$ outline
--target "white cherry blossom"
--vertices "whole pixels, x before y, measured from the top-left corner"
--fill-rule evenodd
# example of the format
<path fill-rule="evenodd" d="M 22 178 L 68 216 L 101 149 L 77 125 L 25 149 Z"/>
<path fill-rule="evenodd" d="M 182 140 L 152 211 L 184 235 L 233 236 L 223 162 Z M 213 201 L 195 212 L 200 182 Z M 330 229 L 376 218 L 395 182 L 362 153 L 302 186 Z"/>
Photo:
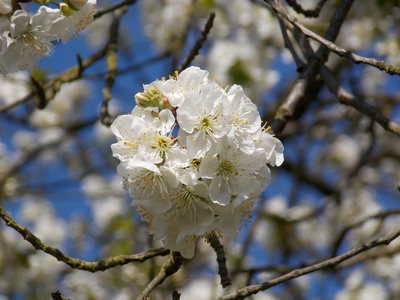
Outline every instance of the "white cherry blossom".
<path fill-rule="evenodd" d="M 144 109 L 139 107 L 135 107 L 131 114 L 118 116 L 111 126 L 112 131 L 117 139 L 117 143 L 111 145 L 112 150 L 115 157 L 124 162 L 128 161 L 133 158 L 136 153 L 139 146 L 139 135 L 143 128 L 150 125 L 153 118 L 151 113 L 158 113 L 158 110 L 155 111 L 151 109 Z"/>
<path fill-rule="evenodd" d="M 241 224 L 246 225 L 250 221 L 252 216 L 251 212 L 259 201 L 258 197 L 237 196 L 226 208 L 223 214 L 220 214 L 218 221 L 218 230 L 225 235 L 231 238 L 235 239 L 238 233 L 238 227 L 241 231 Z"/>
<path fill-rule="evenodd" d="M 190 157 L 195 158 L 203 157 L 219 139 L 228 133 L 229 129 L 229 124 L 227 116 L 222 103 L 226 100 L 226 96 L 223 90 L 218 87 L 211 81 L 208 86 L 202 90 L 201 95 L 194 92 L 188 92 L 182 104 L 177 111 L 177 120 L 181 129 L 179 134 L 183 140 L 185 137 L 186 146 L 188 150 Z"/>
<path fill-rule="evenodd" d="M 171 77 L 169 80 L 155 81 L 149 85 L 144 85 L 145 91 L 149 86 L 153 85 L 159 89 L 165 96 L 169 102 L 173 106 L 180 106 L 184 100 L 188 92 L 192 92 L 197 94 L 201 93 L 203 88 L 204 88 L 210 83 L 208 78 L 209 72 L 201 69 L 197 67 L 191 67 L 186 69 L 179 74 L 175 77 Z"/>
<path fill-rule="evenodd" d="M 137 205 L 143 202 L 149 202 L 154 211 L 159 213 L 163 212 L 171 206 L 169 193 L 169 189 L 177 186 L 178 184 L 177 174 L 173 170 L 163 166 L 158 167 L 155 163 L 160 162 L 154 156 L 147 153 L 145 149 L 141 148 L 134 159 L 126 163 L 121 163 L 117 169 L 118 173 L 123 179 L 123 187 L 128 190 L 133 200 L 131 204 L 133 205 Z"/>
<path fill-rule="evenodd" d="M 241 86 L 235 85 L 227 92 L 214 82 L 208 79 L 208 72 L 192 66 L 176 76 L 167 80 L 155 81 L 148 85 L 144 85 L 144 92 L 136 93 L 135 100 L 137 105 L 130 115 L 119 116 L 110 127 L 119 141 L 112 145 L 113 153 L 121 162 L 117 169 L 118 173 L 123 179 L 123 187 L 129 191 L 133 205 L 143 221 L 149 224 L 149 232 L 167 248 L 173 251 L 178 251 L 186 258 L 192 258 L 195 252 L 196 241 L 211 234 L 224 235 L 235 238 L 242 225 L 250 220 L 253 208 L 257 203 L 259 195 L 269 185 L 271 176 L 267 163 L 273 166 L 279 166 L 283 161 L 283 147 L 280 141 L 263 130 L 257 108 L 244 93 Z M 179 127 L 178 137 L 173 136 Z"/>
<path fill-rule="evenodd" d="M 67 4 L 61 4 L 61 12 L 58 19 L 54 21 L 53 26 L 53 32 L 57 35 L 57 39 L 60 40 L 65 44 L 74 37 L 79 37 L 79 32 L 87 28 L 93 20 L 93 16 L 95 12 L 96 0 L 88 0 L 80 9 L 76 11 L 70 8 L 69 8 Z"/>
<path fill-rule="evenodd" d="M 227 94 L 228 101 L 227 104 L 229 112 L 229 122 L 231 126 L 230 130 L 227 135 L 228 138 L 231 145 L 235 145 L 239 149 L 248 154 L 250 154 L 255 150 L 254 140 L 254 136 L 258 134 L 261 129 L 261 119 L 256 106 L 244 93 L 242 87 L 238 85 L 233 85 L 229 90 Z"/>
<path fill-rule="evenodd" d="M 261 166 L 265 166 L 266 162 L 265 152 L 260 149 L 255 150 L 252 154 L 249 155 L 231 146 L 225 138 L 216 148 L 220 148 L 216 152 L 210 151 L 206 155 L 202 160 L 200 167 L 199 176 L 203 178 L 211 179 L 210 190 L 210 196 L 212 201 L 221 205 L 225 205 L 229 204 L 232 198 L 238 195 L 249 195 L 257 194 L 262 191 L 264 186 L 268 184 L 270 179 L 266 172 L 265 173 Z"/>
<path fill-rule="evenodd" d="M 19 70 L 23 70 L 32 68 L 35 62 L 46 55 L 50 54 L 50 49 L 55 46 L 49 41 L 54 40 L 51 30 L 52 25 L 58 14 L 58 10 L 49 8 L 42 5 L 34 16 L 23 10 L 17 10 L 11 17 L 11 23 L 8 31 L 5 31 L 2 35 L 6 37 L 6 41 L 3 45 L 3 52 L 1 53 L 0 60 L 4 66 L 7 73 L 15 72 Z"/>
<path fill-rule="evenodd" d="M 267 163 L 272 166 L 279 166 L 283 163 L 284 159 L 283 153 L 284 149 L 284 148 L 281 141 L 273 136 L 267 132 L 263 130 L 259 135 L 256 140 L 255 145 L 257 148 L 264 149 L 266 153 Z"/>

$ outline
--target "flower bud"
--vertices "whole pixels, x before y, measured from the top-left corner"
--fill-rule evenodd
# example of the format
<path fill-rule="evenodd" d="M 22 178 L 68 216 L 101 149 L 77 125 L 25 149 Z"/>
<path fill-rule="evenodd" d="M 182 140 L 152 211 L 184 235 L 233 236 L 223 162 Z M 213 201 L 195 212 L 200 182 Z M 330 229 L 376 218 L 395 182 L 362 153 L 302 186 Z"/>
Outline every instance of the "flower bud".
<path fill-rule="evenodd" d="M 71 8 L 66 4 L 60 4 L 60 10 L 62 14 L 63 15 L 67 17 L 72 16 L 74 14 L 74 10 Z"/>
<path fill-rule="evenodd" d="M 157 107 L 161 109 L 161 110 L 166 108 L 171 109 L 172 107 L 167 98 L 159 89 L 153 86 L 149 86 L 146 91 L 141 93 L 137 93 L 135 96 L 135 101 L 138 106 L 143 107 Z"/>
<path fill-rule="evenodd" d="M 6 0 L 0 3 L 0 16 L 3 15 L 5 15 L 11 13 L 12 11 L 13 6 L 11 0 Z"/>
<path fill-rule="evenodd" d="M 50 2 L 50 0 L 34 0 L 34 2 L 40 5 L 48 5 Z M 18 2 L 22 2 L 27 3 L 25 2 L 29 2 L 31 1 L 27 1 L 23 0 L 24 1 L 16 1 Z"/>
<path fill-rule="evenodd" d="M 84 5 L 89 1 L 87 0 L 63 0 L 70 8 L 77 11 L 84 7 Z"/>

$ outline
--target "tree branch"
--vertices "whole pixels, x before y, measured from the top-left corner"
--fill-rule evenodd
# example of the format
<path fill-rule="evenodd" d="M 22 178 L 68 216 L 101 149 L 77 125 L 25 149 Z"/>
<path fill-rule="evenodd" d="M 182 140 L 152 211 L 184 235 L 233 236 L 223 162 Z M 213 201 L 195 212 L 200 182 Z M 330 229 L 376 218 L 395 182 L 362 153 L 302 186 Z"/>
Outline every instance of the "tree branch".
<path fill-rule="evenodd" d="M 366 217 L 354 223 L 343 228 L 339 236 L 336 240 L 332 249 L 332 257 L 337 255 L 338 250 L 342 242 L 349 231 L 353 229 L 361 226 L 366 222 L 373 219 L 381 219 L 381 220 L 385 219 L 390 216 L 398 215 L 400 214 L 400 210 L 392 210 L 390 211 L 380 212 Z"/>
<path fill-rule="evenodd" d="M 326 61 L 328 59 L 329 53 L 324 45 L 321 45 L 315 57 L 309 61 L 294 84 L 285 100 L 279 108 L 271 124 L 272 129 L 275 134 L 280 134 L 296 112 L 306 101 L 304 98 L 305 90 L 308 85 L 318 74 L 321 67 Z M 325 35 L 326 39 L 334 41 L 336 38 L 351 6 L 354 0 L 342 0 L 331 18 L 330 25 Z M 294 19 L 287 14 L 283 9 L 272 0 L 265 0 L 276 14 L 281 14 L 284 18 L 289 17 L 293 21 Z"/>
<path fill-rule="evenodd" d="M 338 265 L 342 262 L 369 250 L 376 247 L 384 245 L 388 245 L 395 239 L 400 236 L 400 230 L 399 230 L 385 236 L 356 248 L 353 249 L 343 254 L 327 260 L 321 262 L 308 267 L 293 270 L 290 272 L 284 275 L 266 282 L 260 284 L 248 286 L 238 290 L 226 295 L 219 298 L 219 300 L 238 299 L 244 299 L 249 296 L 268 289 L 279 284 L 305 275 L 319 270 L 328 268 L 332 268 Z"/>
<path fill-rule="evenodd" d="M 383 115 L 372 106 L 366 102 L 360 100 L 340 86 L 331 73 L 327 67 L 323 67 L 320 73 L 324 81 L 328 88 L 338 99 L 341 103 L 347 106 L 351 106 L 360 112 L 366 115 L 379 124 L 386 130 L 400 136 L 400 125 L 392 121 Z"/>
<path fill-rule="evenodd" d="M 100 110 L 101 120 L 102 124 L 110 127 L 114 119 L 110 115 L 108 109 L 108 105 L 111 99 L 111 89 L 115 82 L 117 74 L 117 63 L 118 59 L 116 54 L 118 49 L 118 36 L 120 20 L 127 10 L 126 6 L 121 7 L 113 12 L 113 20 L 109 32 L 109 40 L 107 44 L 107 57 L 106 61 L 107 67 L 107 72 L 105 76 L 105 85 L 102 91 L 103 99 L 102 104 Z"/>
<path fill-rule="evenodd" d="M 298 4 L 296 0 L 286 0 L 286 1 L 288 4 L 290 6 L 298 13 L 302 14 L 307 17 L 312 18 L 317 18 L 322 8 L 325 4 L 328 1 L 326 0 L 320 0 L 314 10 L 307 10 L 303 9 L 301 5 Z"/>
<path fill-rule="evenodd" d="M 215 12 L 211 12 L 207 21 L 201 33 L 201 37 L 199 38 L 191 50 L 189 54 L 184 60 L 179 67 L 177 71 L 179 73 L 188 67 L 198 54 L 203 45 L 206 40 L 209 33 L 212 28 L 214 19 L 216 15 L 215 16 Z"/>
<path fill-rule="evenodd" d="M 218 268 L 218 272 L 220 276 L 221 282 L 222 287 L 224 288 L 232 284 L 228 274 L 228 271 L 226 265 L 226 260 L 225 253 L 223 247 L 219 241 L 218 236 L 217 238 L 216 234 L 212 234 L 209 240 L 210 243 L 217 255 Z"/>
<path fill-rule="evenodd" d="M 157 275 L 149 284 L 145 289 L 139 296 L 136 300 L 146 300 L 148 295 L 153 291 L 155 287 L 163 283 L 164 280 L 168 277 L 177 272 L 182 265 L 183 263 L 183 258 L 179 252 L 171 251 L 171 254 L 169 259 L 165 262 L 160 271 Z"/>
<path fill-rule="evenodd" d="M 14 229 L 27 241 L 36 249 L 44 252 L 54 257 L 59 261 L 61 261 L 68 265 L 72 268 L 92 272 L 103 271 L 119 265 L 124 265 L 133 262 L 142 262 L 156 256 L 164 256 L 168 254 L 169 250 L 163 248 L 155 249 L 150 249 L 143 253 L 130 255 L 122 255 L 111 257 L 95 262 L 88 262 L 70 257 L 61 252 L 59 249 L 50 247 L 44 243 L 37 237 L 26 227 L 19 224 L 0 206 L 0 217 L 4 220 L 6 225 Z"/>
<path fill-rule="evenodd" d="M 400 67 L 386 63 L 385 61 L 378 60 L 374 58 L 364 57 L 356 54 L 349 50 L 340 47 L 333 43 L 334 39 L 324 38 L 310 30 L 303 25 L 297 21 L 297 19 L 291 16 L 287 13 L 272 0 L 265 0 L 272 8 L 275 12 L 279 14 L 284 18 L 290 23 L 297 28 L 307 37 L 314 39 L 320 43 L 330 51 L 342 57 L 344 57 L 352 61 L 356 64 L 360 63 L 369 65 L 374 67 L 391 75 L 400 75 Z"/>
<path fill-rule="evenodd" d="M 61 296 L 62 292 L 59 290 L 58 289 L 55 293 L 51 293 L 51 295 L 53 299 L 54 300 L 71 300 L 71 299 Z"/>
<path fill-rule="evenodd" d="M 126 1 L 122 1 L 122 2 L 111 7 L 102 11 L 97 12 L 94 16 L 94 19 L 98 18 L 105 14 L 112 12 L 122 7 L 132 5 L 136 3 L 138 1 L 136 0 L 124 0 Z"/>

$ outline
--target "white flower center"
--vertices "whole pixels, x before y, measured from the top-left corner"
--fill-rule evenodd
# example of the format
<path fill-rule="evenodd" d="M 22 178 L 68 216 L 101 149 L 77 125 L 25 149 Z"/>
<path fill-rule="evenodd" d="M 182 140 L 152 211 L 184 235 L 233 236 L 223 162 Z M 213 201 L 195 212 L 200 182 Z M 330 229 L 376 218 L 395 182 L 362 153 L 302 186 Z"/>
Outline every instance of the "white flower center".
<path fill-rule="evenodd" d="M 29 24 L 26 31 L 20 36 L 15 38 L 17 39 L 15 40 L 22 41 L 25 46 L 30 46 L 35 50 L 43 54 L 44 53 L 49 53 L 48 47 L 54 47 L 54 45 L 48 41 L 43 38 L 39 37 L 37 33 L 43 33 L 43 31 L 39 28 L 42 26 L 38 26 L 33 29 L 32 29 L 30 24 Z"/>
<path fill-rule="evenodd" d="M 192 190 L 189 187 L 185 186 L 173 192 L 173 196 L 171 193 L 171 198 L 174 199 L 175 204 L 174 204 L 172 209 L 167 213 L 174 216 L 173 222 L 175 222 L 177 217 L 183 216 L 187 213 L 190 220 L 194 220 L 197 219 L 197 215 L 196 202 L 199 201 L 206 201 L 205 199 L 198 195 Z"/>
<path fill-rule="evenodd" d="M 218 118 L 219 114 L 218 110 L 215 110 L 215 112 L 210 114 L 204 114 L 199 117 L 198 120 L 197 124 L 195 128 L 196 129 L 198 130 L 194 137 L 196 139 L 200 133 L 206 134 L 212 137 L 214 133 L 215 129 L 214 131 L 215 125 L 219 125 L 219 121 Z"/>
<path fill-rule="evenodd" d="M 228 180 L 231 176 L 232 175 L 238 175 L 235 165 L 232 161 L 226 160 L 221 160 L 219 164 L 219 166 L 217 174 L 218 176 L 222 176 L 224 180 Z"/>
<path fill-rule="evenodd" d="M 157 134 L 153 136 L 149 143 L 152 149 L 156 150 L 159 155 L 163 160 L 165 159 L 168 152 L 172 148 L 174 144 L 174 140 L 171 136 L 171 134 L 167 135 L 169 136 L 162 135 L 158 132 Z"/>
<path fill-rule="evenodd" d="M 140 172 L 140 174 L 137 174 L 137 179 L 132 180 L 132 183 L 137 184 L 138 188 L 142 190 L 141 194 L 143 197 L 143 195 L 150 200 L 154 197 L 153 196 L 157 197 L 161 196 L 162 197 L 164 196 L 163 193 L 168 194 L 168 192 L 161 175 L 155 174 L 154 172 L 145 170 L 147 171 Z M 156 196 L 155 194 L 154 196 L 154 191 L 157 189 L 159 191 Z M 138 197 L 139 200 L 143 200 L 141 196 Z M 149 190 L 151 192 L 148 194 Z"/>

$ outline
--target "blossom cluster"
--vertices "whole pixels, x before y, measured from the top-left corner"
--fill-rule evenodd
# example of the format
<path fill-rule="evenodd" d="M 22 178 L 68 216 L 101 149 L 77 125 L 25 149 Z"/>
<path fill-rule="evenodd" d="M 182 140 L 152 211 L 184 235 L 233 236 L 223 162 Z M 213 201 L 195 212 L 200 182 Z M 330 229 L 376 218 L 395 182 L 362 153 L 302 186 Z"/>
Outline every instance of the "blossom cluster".
<path fill-rule="evenodd" d="M 2 0 L 0 3 L 0 74 L 4 75 L 22 70 L 31 69 L 36 61 L 51 53 L 51 49 L 55 47 L 52 42 L 61 40 L 64 44 L 73 37 L 78 37 L 79 32 L 84 29 L 92 22 L 96 0 L 69 0 L 64 3 L 59 3 L 55 1 L 50 2 L 56 5 L 56 8 L 48 8 L 49 0 L 35 0 L 33 1 L 41 6 L 34 15 L 21 8 L 20 2 L 30 2 L 33 0 Z"/>
<path fill-rule="evenodd" d="M 197 67 L 190 67 L 174 77 L 156 81 L 144 86 L 144 92 L 135 95 L 136 105 L 131 114 L 118 116 L 111 127 L 119 142 L 112 145 L 113 155 L 121 161 L 117 169 L 123 180 L 123 186 L 133 199 L 132 204 L 145 222 L 149 223 L 149 232 L 155 235 L 155 240 L 162 240 L 166 248 L 179 252 L 186 258 L 190 258 L 194 255 L 195 243 L 200 237 L 209 237 L 214 234 L 235 238 L 242 224 L 250 220 L 252 210 L 259 200 L 259 195 L 270 183 L 270 171 L 267 165 L 278 166 L 283 162 L 283 144 L 268 132 L 268 128 L 261 125 L 261 119 L 256 106 L 244 93 L 241 86 L 234 85 L 228 89 L 224 89 L 208 77 L 209 73 Z"/>

